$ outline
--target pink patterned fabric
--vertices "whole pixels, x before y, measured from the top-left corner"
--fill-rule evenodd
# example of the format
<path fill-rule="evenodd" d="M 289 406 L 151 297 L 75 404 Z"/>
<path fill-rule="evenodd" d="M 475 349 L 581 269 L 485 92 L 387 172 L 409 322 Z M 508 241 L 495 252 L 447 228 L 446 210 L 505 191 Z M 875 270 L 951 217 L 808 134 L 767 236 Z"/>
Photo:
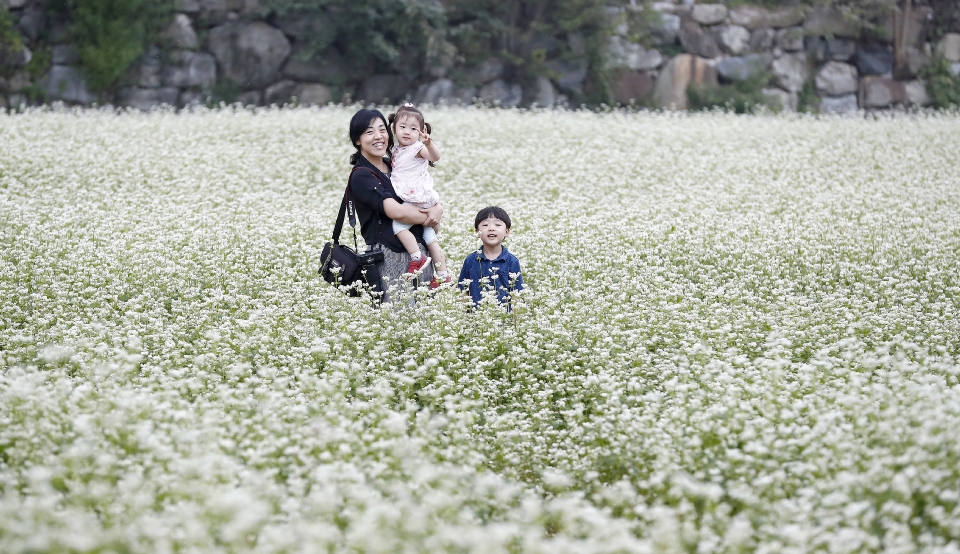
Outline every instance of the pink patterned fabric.
<path fill-rule="evenodd" d="M 397 195 L 405 202 L 421 208 L 429 208 L 439 202 L 439 196 L 434 187 L 434 182 L 428 171 L 428 160 L 416 156 L 425 145 L 418 141 L 406 147 L 395 146 L 392 153 L 392 161 L 393 165 L 390 178 Z"/>

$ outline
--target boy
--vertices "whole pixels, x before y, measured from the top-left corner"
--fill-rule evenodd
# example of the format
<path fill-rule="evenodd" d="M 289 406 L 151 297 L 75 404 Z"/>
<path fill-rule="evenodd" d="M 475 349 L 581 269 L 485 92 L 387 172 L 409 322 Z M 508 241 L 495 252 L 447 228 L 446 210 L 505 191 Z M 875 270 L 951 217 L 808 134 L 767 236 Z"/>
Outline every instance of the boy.
<path fill-rule="evenodd" d="M 464 261 L 458 281 L 460 290 L 468 290 L 475 306 L 480 302 L 484 290 L 495 290 L 499 302 L 509 304 L 511 291 L 523 289 L 523 285 L 519 260 L 502 245 L 503 241 L 510 234 L 511 220 L 508 214 L 501 207 L 491 206 L 480 210 L 475 219 L 475 230 L 482 243 L 482 247 L 468 255 Z"/>

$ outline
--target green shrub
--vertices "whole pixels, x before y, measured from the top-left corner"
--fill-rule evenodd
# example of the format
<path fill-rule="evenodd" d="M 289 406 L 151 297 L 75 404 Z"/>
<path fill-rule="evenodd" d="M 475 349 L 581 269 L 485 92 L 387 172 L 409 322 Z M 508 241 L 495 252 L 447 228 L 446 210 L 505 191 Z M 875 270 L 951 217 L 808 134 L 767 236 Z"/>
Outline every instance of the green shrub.
<path fill-rule="evenodd" d="M 4 9 L 0 9 L 0 76 L 9 76 L 14 69 L 2 63 L 5 57 L 10 54 L 21 51 L 23 47 L 22 39 L 9 12 Z"/>
<path fill-rule="evenodd" d="M 78 49 L 81 65 L 87 78 L 87 84 L 92 90 L 101 91 L 110 90 L 121 84 L 129 66 L 140 57 L 162 28 L 169 23 L 173 9 L 171 0 L 59 0 L 52 5 L 54 13 L 70 22 L 68 29 L 69 39 Z"/>
<path fill-rule="evenodd" d="M 688 106 L 694 110 L 707 110 L 719 107 L 741 113 L 748 113 L 760 106 L 765 106 L 775 111 L 780 111 L 784 107 L 776 100 L 763 94 L 762 89 L 769 83 L 770 75 L 766 72 L 759 72 L 749 78 L 721 86 L 711 85 L 690 85 L 687 90 Z"/>
<path fill-rule="evenodd" d="M 948 108 L 960 106 L 960 77 L 953 74 L 951 70 L 951 63 L 943 57 L 936 56 L 928 67 L 922 69 L 920 73 L 933 106 L 937 108 Z"/>
<path fill-rule="evenodd" d="M 801 113 L 814 113 L 819 112 L 820 102 L 820 98 L 816 91 L 815 83 L 812 79 L 808 79 L 804 84 L 798 94 L 797 111 Z"/>

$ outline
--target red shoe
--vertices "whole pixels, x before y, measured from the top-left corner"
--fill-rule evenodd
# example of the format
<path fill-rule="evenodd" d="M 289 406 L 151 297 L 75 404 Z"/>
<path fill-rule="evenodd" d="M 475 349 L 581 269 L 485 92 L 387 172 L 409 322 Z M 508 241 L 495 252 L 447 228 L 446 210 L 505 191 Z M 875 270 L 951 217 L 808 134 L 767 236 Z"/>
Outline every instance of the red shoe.
<path fill-rule="evenodd" d="M 444 284 L 450 283 L 452 279 L 448 276 L 441 281 L 436 276 L 430 281 L 429 290 L 433 290 L 437 289 Z"/>
<path fill-rule="evenodd" d="M 418 274 L 432 259 L 428 256 L 421 256 L 420 260 L 415 261 L 413 260 L 410 261 L 407 269 L 407 273 L 414 275 Z"/>

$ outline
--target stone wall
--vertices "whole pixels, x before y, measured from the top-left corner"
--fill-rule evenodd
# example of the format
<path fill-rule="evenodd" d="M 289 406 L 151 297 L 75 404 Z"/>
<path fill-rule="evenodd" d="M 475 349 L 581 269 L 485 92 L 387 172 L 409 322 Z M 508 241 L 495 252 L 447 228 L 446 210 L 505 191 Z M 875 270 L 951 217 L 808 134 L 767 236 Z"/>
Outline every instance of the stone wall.
<path fill-rule="evenodd" d="M 589 85 L 586 55 L 546 60 L 547 76 L 517 76 L 496 55 L 458 74 L 468 76 L 463 83 L 444 78 L 389 74 L 370 75 L 351 67 L 334 49 L 325 53 L 321 60 L 304 60 L 299 54 L 302 39 L 314 30 L 312 20 L 264 18 L 257 0 L 175 0 L 176 14 L 156 45 L 131 68 L 124 87 L 108 95 L 91 93 L 78 65 L 77 49 L 64 41 L 63 25 L 46 20 L 45 0 L 0 0 L 16 22 L 24 47 L 18 52 L 0 51 L 0 107 L 29 105 L 28 90 L 43 91 L 47 101 L 59 100 L 73 104 L 107 103 L 145 109 L 165 104 L 180 107 L 203 104 L 228 91 L 230 99 L 249 105 L 282 104 L 293 101 L 304 104 L 351 101 L 395 103 L 408 99 L 418 103 L 470 103 L 478 100 L 504 106 L 554 106 L 576 97 Z M 608 11 L 617 31 L 610 40 L 607 67 L 613 77 L 612 93 L 616 103 L 687 108 L 686 88 L 691 84 L 723 84 L 745 79 L 761 70 L 772 75 L 772 84 L 763 92 L 793 110 L 805 85 L 814 87 L 822 111 L 842 113 L 928 103 L 926 91 L 917 74 L 935 52 L 952 61 L 954 73 L 960 72 L 960 33 L 948 33 L 935 43 L 930 43 L 930 8 L 918 7 L 907 16 L 892 16 L 885 30 L 869 41 L 861 40 L 862 31 L 844 23 L 841 14 L 824 9 L 785 8 L 770 10 L 748 5 L 730 9 L 722 4 L 656 2 L 644 20 L 654 22 L 643 41 L 630 39 L 637 35 L 626 23 L 632 11 L 643 9 L 629 6 Z M 37 48 L 51 48 L 50 67 L 35 83 L 25 68 Z M 582 51 L 571 34 L 569 51 Z"/>

